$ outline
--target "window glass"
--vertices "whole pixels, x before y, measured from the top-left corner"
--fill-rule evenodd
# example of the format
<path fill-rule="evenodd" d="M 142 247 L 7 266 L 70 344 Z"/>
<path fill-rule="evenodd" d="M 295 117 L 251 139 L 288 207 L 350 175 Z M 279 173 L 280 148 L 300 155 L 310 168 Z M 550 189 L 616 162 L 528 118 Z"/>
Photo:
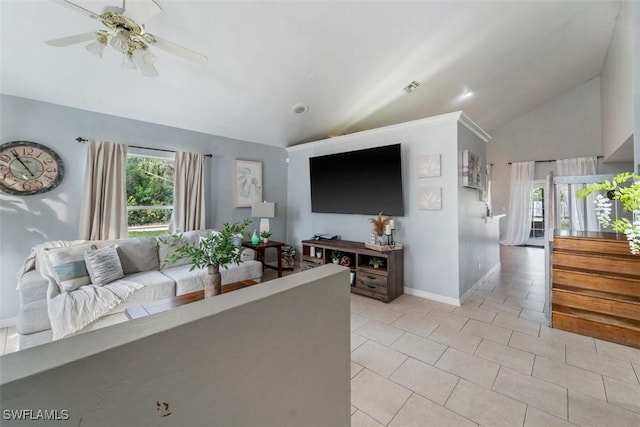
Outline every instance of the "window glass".
<path fill-rule="evenodd" d="M 128 154 L 126 171 L 127 203 L 129 237 L 151 236 L 167 233 L 173 207 L 173 197 L 175 164 L 173 158 L 166 158 L 135 154 Z"/>

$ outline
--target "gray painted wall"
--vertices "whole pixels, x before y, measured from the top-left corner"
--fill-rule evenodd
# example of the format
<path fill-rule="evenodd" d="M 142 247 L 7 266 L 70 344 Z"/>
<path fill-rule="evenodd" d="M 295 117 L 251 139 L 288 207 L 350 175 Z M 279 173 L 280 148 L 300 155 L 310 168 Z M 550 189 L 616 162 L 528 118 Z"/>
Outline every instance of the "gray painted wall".
<path fill-rule="evenodd" d="M 235 208 L 233 188 L 234 159 L 263 161 L 263 197 L 278 203 L 277 216 L 270 221 L 274 240 L 282 240 L 286 235 L 287 176 L 285 167 L 286 151 L 281 148 L 236 140 L 133 120 L 0 94 L 0 116 L 2 120 L 0 143 L 18 140 L 34 141 L 50 147 L 59 154 L 65 165 L 65 176 L 59 187 L 45 194 L 22 197 L 12 196 L 0 193 L 0 312 L 0 319 L 13 318 L 17 312 L 16 272 L 32 246 L 47 240 L 77 238 L 87 148 L 74 140 L 79 136 L 91 139 L 99 139 L 139 146 L 209 153 L 214 154 L 214 158 L 206 160 L 206 194 L 208 202 L 206 223 L 208 228 L 218 227 L 227 222 L 240 221 L 250 216 L 250 208 Z M 258 219 L 254 223 L 258 227 Z"/>
<path fill-rule="evenodd" d="M 640 174 L 640 54 L 637 52 L 640 52 L 640 5 L 636 1 L 633 5 L 633 43 L 634 61 L 633 65 L 634 87 L 634 127 L 635 131 L 634 136 L 634 163 L 636 173 Z"/>
<path fill-rule="evenodd" d="M 350 421 L 350 336 L 348 328 L 350 309 L 347 268 L 330 265 L 190 304 L 165 312 L 82 334 L 0 357 L 0 385 L 2 389 L 0 406 L 3 410 L 46 409 L 68 410 L 69 420 L 50 423 L 39 421 L 11 422 L 12 425 L 121 426 L 348 426 Z"/>
<path fill-rule="evenodd" d="M 493 131 L 492 138 L 487 148 L 487 158 L 489 163 L 493 163 L 492 198 L 493 213 L 497 215 L 505 213 L 508 208 L 510 177 L 510 167 L 507 163 L 516 161 L 558 159 L 598 155 L 602 155 L 600 100 L 600 79 L 596 78 L 557 98 Z M 600 173 L 615 173 L 630 169 L 631 163 L 615 163 L 605 164 L 600 159 L 598 168 Z M 550 171 L 556 172 L 555 162 L 551 163 L 536 163 L 535 179 L 544 179 Z M 504 238 L 508 217 L 500 220 L 501 238 Z"/>
<path fill-rule="evenodd" d="M 458 238 L 459 221 L 463 222 L 477 214 L 473 211 L 465 213 L 459 209 L 459 182 L 458 113 L 454 113 L 347 135 L 294 147 L 289 149 L 288 191 L 289 209 L 288 241 L 300 248 L 300 241 L 311 237 L 317 233 L 327 233 L 338 234 L 343 240 L 368 241 L 371 231 L 369 220 L 373 215 L 355 215 L 312 213 L 311 209 L 308 158 L 316 156 L 399 143 L 402 143 L 402 157 L 405 216 L 396 218 L 396 229 L 395 240 L 404 244 L 404 263 L 405 291 L 409 288 L 422 296 L 447 298 L 456 300 L 460 297 L 459 278 L 459 262 L 475 257 L 479 246 L 472 246 L 471 255 L 466 253 L 460 258 L 458 253 L 460 244 L 466 245 L 474 236 Z M 442 187 L 442 210 L 419 210 L 418 205 L 418 190 L 422 187 Z M 417 178 L 417 164 L 419 155 L 441 154 L 441 177 Z M 484 158 L 484 147 L 479 152 Z M 488 267 L 484 266 L 482 271 L 486 272 Z"/>
<path fill-rule="evenodd" d="M 459 276 L 460 298 L 466 293 L 495 266 L 500 262 L 498 235 L 495 223 L 489 223 L 485 222 L 486 212 L 486 203 L 480 199 L 481 194 L 479 190 L 462 186 L 462 152 L 466 149 L 480 156 L 480 165 L 486 165 L 486 149 L 487 143 L 463 125 L 458 124 L 459 174 L 458 213 Z"/>
<path fill-rule="evenodd" d="M 633 50 L 632 10 L 635 2 L 625 1 L 620 3 L 620 10 L 605 60 L 601 74 L 602 126 L 602 137 L 603 153 L 605 158 L 616 157 L 616 151 L 634 134 L 633 77 L 634 56 L 639 52 Z"/>

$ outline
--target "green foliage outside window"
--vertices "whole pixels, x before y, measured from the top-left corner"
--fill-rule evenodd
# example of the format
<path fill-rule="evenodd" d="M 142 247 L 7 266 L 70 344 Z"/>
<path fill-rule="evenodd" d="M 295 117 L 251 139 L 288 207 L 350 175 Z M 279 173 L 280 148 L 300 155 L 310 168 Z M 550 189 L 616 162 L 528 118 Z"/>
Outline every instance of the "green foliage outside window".
<path fill-rule="evenodd" d="M 128 210 L 128 225 L 132 227 L 145 225 L 166 224 L 170 221 L 172 209 L 159 207 L 164 206 L 173 206 L 174 171 L 175 172 L 173 159 L 167 159 L 133 155 L 129 155 L 127 159 L 126 172 L 127 202 L 127 206 L 144 206 L 157 207 L 150 209 Z"/>

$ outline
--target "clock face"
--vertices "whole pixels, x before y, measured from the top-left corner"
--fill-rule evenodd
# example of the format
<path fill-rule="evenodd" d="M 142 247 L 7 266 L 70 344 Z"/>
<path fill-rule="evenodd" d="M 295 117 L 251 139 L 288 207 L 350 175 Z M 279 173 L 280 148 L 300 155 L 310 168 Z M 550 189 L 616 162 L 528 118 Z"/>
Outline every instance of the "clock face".
<path fill-rule="evenodd" d="M 21 195 L 30 195 L 42 193 L 49 191 L 58 186 L 64 176 L 64 166 L 62 160 L 54 151 L 43 145 L 37 143 L 25 141 L 15 141 L 0 145 L 0 190 L 8 194 Z"/>

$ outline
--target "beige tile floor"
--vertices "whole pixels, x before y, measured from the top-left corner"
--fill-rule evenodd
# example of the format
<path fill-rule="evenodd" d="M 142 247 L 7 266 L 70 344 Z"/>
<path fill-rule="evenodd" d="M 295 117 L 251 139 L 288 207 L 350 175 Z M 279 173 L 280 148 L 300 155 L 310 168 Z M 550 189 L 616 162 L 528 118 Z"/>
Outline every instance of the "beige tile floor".
<path fill-rule="evenodd" d="M 544 302 L 543 250 L 536 248 L 501 247 L 501 269 L 488 278 L 460 308 L 404 294 L 389 304 L 351 294 L 351 426 L 576 426 L 640 426 L 640 350 L 549 328 L 545 325 L 542 310 Z M 17 350 L 17 336 L 15 328 L 0 329 L 0 354 Z M 266 271 L 263 280 L 275 278 L 275 272 Z"/>
<path fill-rule="evenodd" d="M 501 269 L 491 275 L 461 307 L 450 306 L 405 294 L 388 304 L 355 295 L 351 295 L 351 361 L 351 394 L 352 426 L 622 426 L 640 426 L 640 350 L 549 328 L 544 321 L 544 253 L 542 249 L 524 247 L 501 247 Z"/>

